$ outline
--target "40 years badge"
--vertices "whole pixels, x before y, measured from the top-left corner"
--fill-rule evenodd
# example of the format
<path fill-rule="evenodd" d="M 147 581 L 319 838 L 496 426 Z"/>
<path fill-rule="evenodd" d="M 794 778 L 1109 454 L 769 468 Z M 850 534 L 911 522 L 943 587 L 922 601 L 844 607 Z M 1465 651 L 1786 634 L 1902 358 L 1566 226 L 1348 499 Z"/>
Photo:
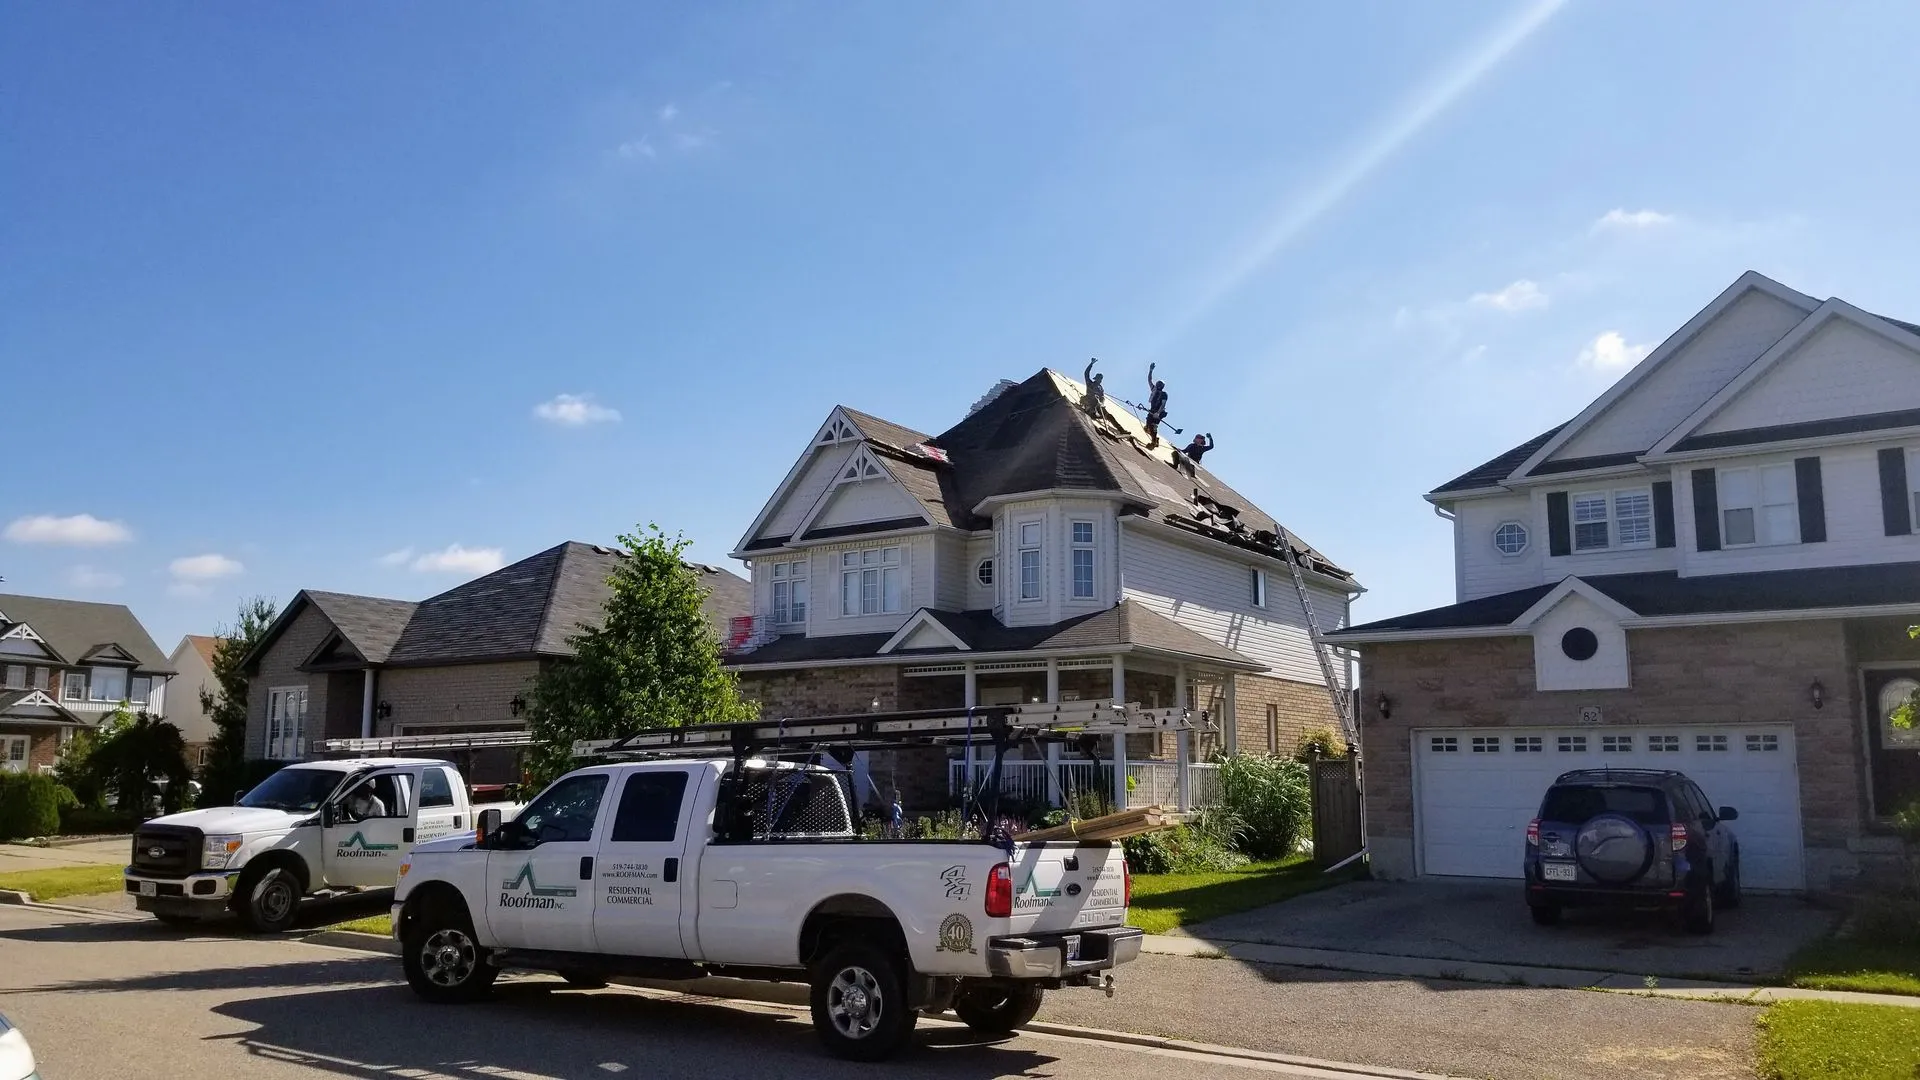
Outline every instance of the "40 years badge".
<path fill-rule="evenodd" d="M 973 928 L 970 921 L 966 916 L 956 913 L 946 917 L 939 926 L 937 951 L 963 953 L 973 953 Z"/>

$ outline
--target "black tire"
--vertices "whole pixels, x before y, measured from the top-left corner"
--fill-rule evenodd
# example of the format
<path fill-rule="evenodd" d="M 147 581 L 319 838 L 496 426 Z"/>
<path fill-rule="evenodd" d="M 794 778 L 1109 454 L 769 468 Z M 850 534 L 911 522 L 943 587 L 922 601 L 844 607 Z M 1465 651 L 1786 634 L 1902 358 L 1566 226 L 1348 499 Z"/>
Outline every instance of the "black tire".
<path fill-rule="evenodd" d="M 1695 935 L 1707 935 L 1713 932 L 1716 920 L 1715 889 L 1713 885 L 1710 865 L 1706 881 L 1696 888 L 1686 901 L 1681 914 L 1682 927 L 1687 933 Z"/>
<path fill-rule="evenodd" d="M 488 950 L 477 943 L 470 918 L 462 907 L 430 901 L 410 922 L 402 943 L 403 966 L 408 983 L 420 999 L 439 1004 L 471 1002 L 485 997 L 500 973 L 490 962 Z"/>
<path fill-rule="evenodd" d="M 844 941 L 833 946 L 813 968 L 811 979 L 811 1012 L 815 1030 L 828 1052 L 843 1059 L 874 1063 L 891 1057 L 907 1043 L 918 1017 L 906 1000 L 903 958 L 877 945 L 862 941 Z"/>
<path fill-rule="evenodd" d="M 282 933 L 294 928 L 303 887 L 297 875 L 284 866 L 269 864 L 251 867 L 241 875 L 233 900 L 234 910 L 248 929 L 258 933 Z"/>
<path fill-rule="evenodd" d="M 609 984 L 606 978 L 595 973 L 584 971 L 575 970 L 557 972 L 572 989 L 595 990 L 606 988 Z"/>
<path fill-rule="evenodd" d="M 1739 907 L 1743 898 L 1740 874 L 1740 862 L 1738 850 L 1736 848 L 1731 854 L 1725 879 L 1718 888 L 1718 893 L 1715 899 L 1718 907 L 1724 910 L 1733 910 Z"/>
<path fill-rule="evenodd" d="M 954 1013 L 973 1031 L 983 1034 L 999 1035 L 1012 1033 L 1032 1020 L 1041 1006 L 1044 994 L 1043 987 L 1029 984 L 1006 985 L 987 984 L 963 987 L 953 1000 Z"/>
<path fill-rule="evenodd" d="M 1560 905 L 1552 903 L 1534 903 L 1529 905 L 1530 914 L 1534 923 L 1540 926 L 1555 926 L 1560 923 L 1563 912 Z"/>

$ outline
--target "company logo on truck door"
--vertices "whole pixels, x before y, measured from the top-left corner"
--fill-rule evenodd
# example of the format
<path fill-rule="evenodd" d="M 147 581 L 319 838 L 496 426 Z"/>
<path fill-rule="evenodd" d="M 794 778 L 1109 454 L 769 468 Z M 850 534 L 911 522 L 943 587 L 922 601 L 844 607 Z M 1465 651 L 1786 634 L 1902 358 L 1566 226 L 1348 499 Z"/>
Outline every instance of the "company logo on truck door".
<path fill-rule="evenodd" d="M 576 887 L 539 887 L 529 860 L 523 865 L 516 876 L 502 882 L 498 905 L 505 908 L 527 908 L 556 909 L 565 907 L 562 899 L 576 897 Z M 518 891 L 524 885 L 527 892 L 523 895 Z"/>
<path fill-rule="evenodd" d="M 356 832 L 340 842 L 336 849 L 336 857 L 354 858 L 361 857 L 380 857 L 386 853 L 398 850 L 399 844 L 377 844 L 368 842 L 360 831 Z"/>
<path fill-rule="evenodd" d="M 1029 910 L 1051 906 L 1054 901 L 1062 895 L 1062 888 L 1057 884 L 1050 888 L 1043 887 L 1038 883 L 1038 874 L 1030 874 L 1016 892 L 1014 899 L 1015 910 Z"/>

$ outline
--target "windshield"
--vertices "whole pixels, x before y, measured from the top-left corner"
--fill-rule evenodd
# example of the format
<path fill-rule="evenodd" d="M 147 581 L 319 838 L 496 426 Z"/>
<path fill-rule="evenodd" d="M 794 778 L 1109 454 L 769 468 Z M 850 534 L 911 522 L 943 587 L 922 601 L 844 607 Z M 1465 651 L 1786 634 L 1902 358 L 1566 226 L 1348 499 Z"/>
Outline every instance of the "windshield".
<path fill-rule="evenodd" d="M 251 808 L 266 808 L 294 812 L 315 811 L 338 786 L 346 774 L 337 770 L 288 768 L 275 773 L 240 799 L 238 805 Z"/>
<path fill-rule="evenodd" d="M 1574 824 L 1581 824 L 1603 813 L 1619 814 L 1643 825 L 1665 825 L 1668 821 L 1664 795 L 1657 789 L 1641 787 L 1615 786 L 1562 786 L 1550 790 L 1541 814 L 1541 820 Z"/>

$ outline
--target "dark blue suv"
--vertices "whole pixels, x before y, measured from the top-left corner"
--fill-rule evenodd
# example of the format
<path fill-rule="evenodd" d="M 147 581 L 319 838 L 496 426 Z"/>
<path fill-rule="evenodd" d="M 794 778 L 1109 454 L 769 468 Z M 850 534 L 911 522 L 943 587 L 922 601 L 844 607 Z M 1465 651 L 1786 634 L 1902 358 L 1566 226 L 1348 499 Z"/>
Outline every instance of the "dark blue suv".
<path fill-rule="evenodd" d="M 1678 771 L 1591 769 L 1565 773 L 1556 779 L 1545 794 L 1538 817 L 1527 827 L 1525 858 L 1526 899 L 1536 924 L 1555 925 L 1566 907 L 1608 905 L 1667 909 L 1678 914 L 1685 929 L 1698 935 L 1712 932 L 1717 909 L 1737 908 L 1741 897 L 1738 839 L 1727 824 L 1739 816 L 1733 807 L 1714 808 L 1696 783 Z"/>

